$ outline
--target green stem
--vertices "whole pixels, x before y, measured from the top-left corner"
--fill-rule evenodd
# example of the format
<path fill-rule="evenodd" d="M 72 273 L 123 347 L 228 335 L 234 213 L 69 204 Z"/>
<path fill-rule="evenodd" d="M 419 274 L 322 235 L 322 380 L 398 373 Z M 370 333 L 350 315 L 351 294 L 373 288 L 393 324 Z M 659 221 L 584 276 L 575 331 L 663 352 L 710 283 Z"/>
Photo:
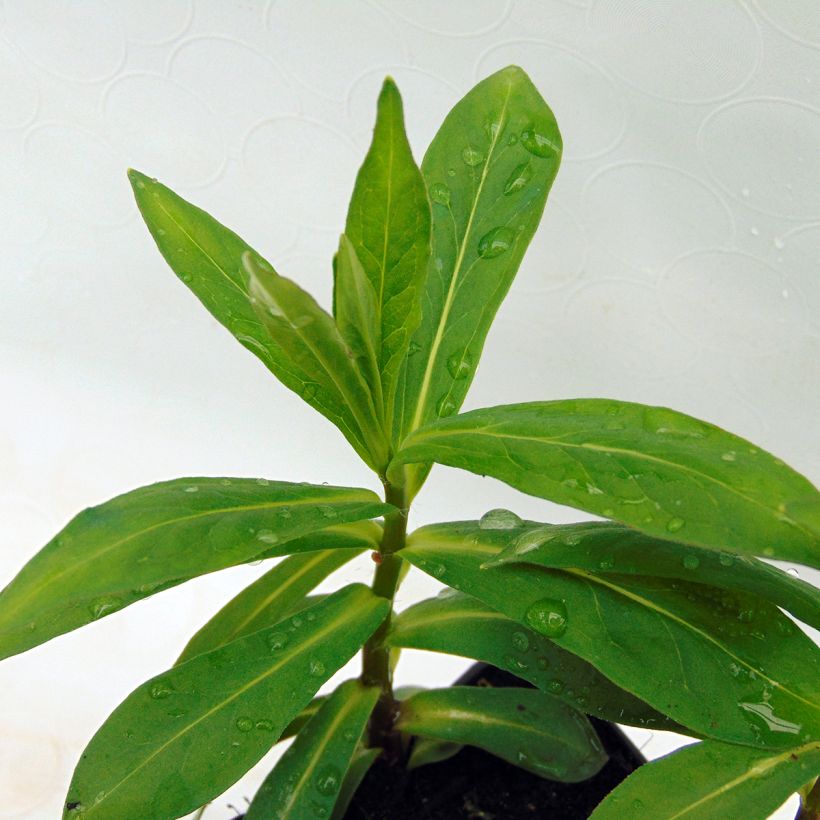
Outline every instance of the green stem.
<path fill-rule="evenodd" d="M 379 687 L 381 693 L 370 719 L 368 738 L 370 747 L 381 747 L 390 761 L 397 761 L 401 754 L 400 736 L 393 727 L 398 711 L 398 704 L 393 694 L 390 664 L 390 650 L 382 644 L 391 624 L 392 611 L 364 646 L 361 681 L 366 685 Z M 399 512 L 386 516 L 382 539 L 376 556 L 377 564 L 372 585 L 375 594 L 388 599 L 392 603 L 397 589 L 403 559 L 396 554 L 405 546 L 407 521 L 406 497 L 403 489 L 385 482 L 385 501 L 398 508 Z"/>
<path fill-rule="evenodd" d="M 815 782 L 813 787 L 802 803 L 801 807 L 797 815 L 796 820 L 820 820 L 820 777 Z"/>

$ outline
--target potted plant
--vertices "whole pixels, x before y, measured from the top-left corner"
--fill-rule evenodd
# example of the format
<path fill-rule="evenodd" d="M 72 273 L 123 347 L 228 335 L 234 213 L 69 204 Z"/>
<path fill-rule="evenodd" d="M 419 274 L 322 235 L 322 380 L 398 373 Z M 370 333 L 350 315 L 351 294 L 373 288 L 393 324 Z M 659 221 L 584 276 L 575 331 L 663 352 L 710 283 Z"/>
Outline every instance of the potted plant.
<path fill-rule="evenodd" d="M 381 91 L 373 140 L 358 176 L 334 266 L 333 316 L 215 219 L 141 172 L 129 172 L 139 209 L 165 260 L 205 307 L 286 385 L 334 423 L 384 486 L 383 498 L 369 490 L 248 478 L 183 478 L 143 487 L 81 512 L 0 593 L 0 657 L 14 655 L 199 575 L 250 561 L 287 556 L 229 603 L 193 636 L 173 667 L 133 690 L 93 736 L 78 764 L 64 804 L 66 818 L 171 818 L 195 811 L 229 787 L 280 739 L 296 737 L 249 805 L 247 818 L 342 817 L 369 767 L 387 784 L 378 816 L 399 816 L 392 788 L 409 769 L 432 771 L 461 747 L 476 747 L 544 782 L 584 784 L 604 766 L 608 756 L 589 718 L 674 729 L 695 739 L 692 745 L 638 769 L 597 806 L 595 818 L 764 817 L 796 790 L 803 794 L 803 817 L 818 817 L 820 801 L 820 663 L 818 649 L 788 615 L 820 628 L 819 590 L 758 559 L 762 556 L 820 567 L 820 495 L 811 483 L 775 457 L 735 435 L 674 410 L 606 399 L 550 400 L 458 412 L 474 375 L 487 331 L 540 219 L 561 156 L 562 142 L 553 114 L 521 68 L 509 67 L 480 82 L 449 113 L 418 168 L 405 137 L 401 98 L 389 78 Z M 407 532 L 411 505 L 434 462 L 495 477 L 526 493 L 608 519 L 561 525 L 522 520 L 506 510 Z M 393 668 L 404 646 L 457 654 L 515 674 L 518 685 L 393 691 Z M 441 581 L 450 591 L 395 615 L 392 599 L 411 565 Z M 329 595 L 311 596 L 319 581 L 365 550 L 376 562 L 372 585 L 350 584 Z M 317 698 L 320 686 L 361 649 L 362 675 Z"/>

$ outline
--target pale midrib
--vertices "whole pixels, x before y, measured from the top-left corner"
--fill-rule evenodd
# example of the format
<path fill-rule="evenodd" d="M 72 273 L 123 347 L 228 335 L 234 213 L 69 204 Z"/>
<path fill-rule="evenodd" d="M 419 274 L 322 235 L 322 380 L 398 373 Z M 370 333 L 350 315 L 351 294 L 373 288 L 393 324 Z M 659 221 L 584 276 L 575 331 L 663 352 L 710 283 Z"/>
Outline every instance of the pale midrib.
<path fill-rule="evenodd" d="M 813 742 L 797 748 L 787 750 L 779 755 L 766 760 L 761 772 L 760 764 L 757 764 L 734 779 L 725 783 L 718 788 L 706 794 L 696 801 L 688 805 L 683 809 L 669 816 L 669 820 L 676 820 L 683 817 L 704 804 L 719 797 L 723 794 L 750 779 L 754 779 L 763 775 L 767 772 L 792 756 L 809 751 L 820 749 L 820 743 Z"/>
<path fill-rule="evenodd" d="M 245 693 L 278 671 L 286 664 L 291 662 L 297 657 L 304 654 L 305 650 L 319 642 L 338 627 L 337 621 L 332 621 L 299 646 L 298 651 L 294 651 L 291 655 L 281 658 L 278 663 L 270 667 L 266 671 L 235 691 L 230 696 L 213 707 L 171 737 L 141 762 L 133 767 L 126 775 L 106 792 L 105 798 L 98 805 L 105 802 L 110 795 L 131 778 L 135 774 L 146 766 L 169 746 L 187 733 Z"/>
<path fill-rule="evenodd" d="M 466 621 L 472 625 L 477 625 L 470 622 L 479 622 L 489 620 L 500 620 L 513 623 L 507 616 L 500 612 L 487 610 L 489 611 L 478 614 L 463 611 L 442 613 L 438 612 L 432 612 L 421 618 L 417 618 L 404 625 L 399 617 L 390 638 L 396 637 L 400 640 L 394 642 L 388 638 L 388 642 L 400 645 L 404 645 L 401 639 L 403 633 L 408 632 L 412 634 L 415 630 L 433 624 L 437 627 L 447 621 L 459 620 Z"/>
<path fill-rule="evenodd" d="M 245 290 L 238 285 L 228 274 L 224 269 L 204 248 L 176 219 L 165 207 L 161 200 L 156 203 L 159 208 L 166 216 L 184 235 L 211 263 L 224 277 L 227 281 L 243 295 L 247 299 L 248 295 Z"/>
<path fill-rule="evenodd" d="M 314 750 L 308 763 L 303 769 L 301 775 L 293 786 L 290 796 L 283 807 L 286 813 L 291 809 L 298 796 L 299 791 L 304 785 L 318 765 L 326 748 L 336 731 L 338 727 L 357 704 L 352 698 L 349 702 L 344 703 L 329 725 L 321 741 Z"/>
<path fill-rule="evenodd" d="M 476 428 L 464 431 L 434 430 L 426 431 L 420 437 L 422 441 L 420 446 L 423 446 L 423 439 L 432 437 L 463 434 L 470 435 L 483 435 L 495 438 L 530 442 L 547 446 L 552 445 L 559 449 L 578 449 L 609 453 L 616 453 L 672 467 L 699 477 L 719 486 L 765 511 L 771 517 L 778 522 L 786 521 L 814 539 L 814 534 L 791 519 L 779 518 L 777 514 L 763 503 L 718 479 L 681 463 L 671 461 L 640 451 L 626 450 L 622 448 L 610 447 L 588 444 L 575 444 L 562 441 L 560 445 L 551 444 L 555 440 L 541 437 L 504 433 L 494 433 L 488 430 Z M 407 445 L 408 449 L 413 446 L 412 442 Z"/>
<path fill-rule="evenodd" d="M 508 85 L 507 92 L 499 118 L 499 126 L 494 135 L 483 167 L 482 173 L 465 229 L 464 236 L 453 271 L 445 302 L 430 351 L 410 430 L 414 430 L 420 426 L 429 393 L 433 370 L 449 316 L 466 251 L 467 241 L 470 235 L 490 166 L 490 162 L 496 147 L 499 136 L 503 130 L 503 123 L 513 85 Z"/>
<path fill-rule="evenodd" d="M 746 660 L 736 655 L 725 645 L 703 630 L 699 629 L 689 622 L 638 594 L 630 591 L 601 577 L 580 569 L 562 568 L 558 571 L 582 578 L 590 583 L 606 587 L 621 595 L 630 599 L 649 610 L 675 623 L 721 650 L 730 658 L 754 673 L 758 677 L 768 682 L 774 688 L 786 693 L 796 700 L 803 703 L 812 710 L 818 710 L 818 704 L 809 700 L 768 676 L 758 667 L 754 667 Z"/>
<path fill-rule="evenodd" d="M 74 562 L 59 573 L 47 577 L 44 583 L 35 586 L 29 590 L 28 594 L 12 611 L 20 610 L 20 605 L 58 580 L 91 562 L 97 560 L 107 553 L 134 539 L 167 526 L 173 525 L 214 515 L 222 515 L 237 512 L 243 512 L 264 509 L 273 509 L 283 506 L 289 507 L 303 505 L 315 504 L 322 500 L 315 498 L 308 499 L 286 500 L 261 504 L 232 507 L 225 507 L 213 510 L 209 510 L 192 515 L 166 520 L 137 531 L 117 541 L 111 543 L 101 550 Z M 344 499 L 336 497 L 334 501 L 346 500 L 351 502 L 355 497 Z"/>

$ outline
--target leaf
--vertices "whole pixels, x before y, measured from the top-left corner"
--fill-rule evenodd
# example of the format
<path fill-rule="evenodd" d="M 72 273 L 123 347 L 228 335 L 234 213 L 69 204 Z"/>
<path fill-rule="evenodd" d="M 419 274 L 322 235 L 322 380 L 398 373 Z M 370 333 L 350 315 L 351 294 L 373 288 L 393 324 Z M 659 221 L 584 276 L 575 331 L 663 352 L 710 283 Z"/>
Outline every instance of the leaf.
<path fill-rule="evenodd" d="M 377 748 L 364 748 L 360 746 L 355 751 L 347 772 L 344 777 L 337 801 L 330 816 L 330 820 L 343 820 L 347 809 L 368 771 L 380 754 L 381 750 Z"/>
<path fill-rule="evenodd" d="M 261 257 L 248 250 L 242 257 L 242 264 L 248 277 L 253 309 L 266 329 L 280 356 L 280 380 L 327 416 L 338 416 L 343 422 L 334 420 L 365 462 L 377 472 L 383 473 L 386 465 L 387 445 L 382 422 L 377 415 L 369 389 L 352 359 L 352 354 L 341 335 L 332 316 L 324 311 L 309 294 L 293 282 L 281 276 Z"/>
<path fill-rule="evenodd" d="M 759 750 L 707 741 L 687 746 L 637 769 L 611 793 L 592 814 L 593 820 L 620 820 L 625 817 L 635 820 L 655 820 L 659 818 L 685 818 L 689 820 L 716 820 L 720 818 L 743 818 L 747 820 L 765 820 L 793 793 L 820 771 L 820 743 L 816 742 L 783 751 Z"/>
<path fill-rule="evenodd" d="M 725 589 L 752 593 L 775 603 L 809 625 L 820 628 L 820 590 L 758 559 L 710 550 L 657 539 L 621 525 L 607 522 L 584 522 L 564 525 L 535 525 L 523 531 L 491 564 L 524 563 L 553 568 L 574 567 L 605 574 L 634 574 L 687 580 Z"/>
<path fill-rule="evenodd" d="M 402 612 L 393 622 L 387 641 L 389 645 L 453 654 L 485 662 L 506 670 L 577 709 L 605 720 L 637 726 L 685 733 L 689 731 L 615 685 L 584 660 L 562 649 L 555 643 L 472 597 L 459 593 L 450 593 L 424 601 Z"/>
<path fill-rule="evenodd" d="M 820 567 L 820 538 L 803 520 L 809 508 L 820 506 L 820 495 L 810 482 L 777 459 L 744 440 L 714 426 L 668 409 L 603 399 L 584 399 L 499 406 L 477 410 L 439 421 L 410 436 L 389 469 L 395 475 L 404 463 L 433 461 L 497 478 L 524 492 L 619 521 L 651 535 L 693 545 L 793 561 Z"/>
<path fill-rule="evenodd" d="M 696 733 L 724 741 L 779 749 L 820 736 L 820 649 L 773 605 L 752 595 L 735 593 L 727 600 L 724 591 L 683 581 L 619 575 L 603 576 L 579 569 L 545 569 L 533 566 L 507 565 L 483 569 L 515 535 L 508 530 L 481 529 L 476 521 L 429 526 L 413 532 L 401 556 L 444 583 L 474 597 L 516 621 L 531 628 L 595 666 L 608 679 Z M 749 623 L 745 613 L 754 609 L 754 620 Z"/>
<path fill-rule="evenodd" d="M 247 820 L 262 820 L 279 816 L 291 820 L 313 820 L 317 817 L 326 817 L 333 810 L 345 776 L 379 694 L 378 688 L 362 686 L 358 681 L 350 680 L 340 685 L 303 729 L 261 785 L 246 813 Z"/>
<path fill-rule="evenodd" d="M 563 145 L 554 116 L 524 71 L 512 66 L 495 73 L 475 86 L 449 113 L 423 159 L 422 171 L 432 202 L 432 253 L 422 300 L 422 319 L 409 348 L 396 402 L 397 440 L 428 422 L 459 410 L 472 380 L 490 324 L 513 279 L 525 251 L 539 223 L 549 190 L 558 169 Z"/>
<path fill-rule="evenodd" d="M 452 757 L 463 748 L 462 744 L 428 738 L 418 737 L 414 743 L 407 764 L 407 769 L 412 770 L 422 766 L 437 763 Z"/>
<path fill-rule="evenodd" d="M 257 356 L 274 375 L 337 426 L 360 455 L 369 463 L 368 439 L 347 404 L 345 397 L 321 370 L 304 369 L 310 362 L 307 354 L 294 361 L 293 336 L 282 329 L 279 337 L 272 337 L 252 306 L 247 278 L 242 265 L 242 255 L 253 250 L 243 240 L 208 214 L 180 197 L 164 185 L 134 170 L 129 170 L 129 177 L 140 212 L 165 260 L 180 279 L 199 299 L 212 315 L 232 333 L 241 344 Z M 302 302 L 312 306 L 310 298 L 303 294 Z M 288 283 L 292 292 L 297 286 Z"/>
<path fill-rule="evenodd" d="M 211 651 L 242 636 L 266 627 L 283 619 L 304 601 L 306 595 L 330 574 L 359 554 L 359 550 L 329 550 L 289 556 L 236 596 L 194 635 L 177 661 L 177 665 L 197 655 Z"/>
<path fill-rule="evenodd" d="M 263 557 L 320 548 L 310 537 L 324 528 L 381 515 L 390 509 L 368 490 L 238 478 L 182 478 L 143 487 L 81 512 L 22 568 L 20 572 L 0 594 L 0 659 L 22 652 L 56 636 L 85 625 L 155 593 L 195 577 Z"/>
<path fill-rule="evenodd" d="M 420 298 L 430 257 L 431 227 L 430 205 L 422 175 L 415 163 L 405 132 L 402 101 L 395 83 L 388 76 L 379 95 L 376 122 L 371 146 L 357 177 L 347 217 L 345 232 L 360 262 L 375 296 L 378 348 L 378 362 L 385 405 L 385 419 L 391 421 L 399 372 L 407 351 L 411 336 L 419 325 L 421 306 Z M 349 289 L 361 292 L 361 287 L 350 281 L 340 251 L 336 282 L 337 320 L 344 305 L 339 296 Z"/>
<path fill-rule="evenodd" d="M 378 418 L 384 418 L 384 402 L 379 361 L 381 346 L 381 329 L 376 294 L 348 238 L 342 235 L 338 252 L 336 256 L 334 283 L 334 313 L 339 332 L 352 352 L 354 360 L 370 390 Z"/>
<path fill-rule="evenodd" d="M 560 701 L 535 690 L 516 688 L 451 687 L 447 689 L 429 690 L 419 693 L 402 702 L 396 725 L 401 731 L 452 742 L 477 746 L 513 764 L 543 777 L 566 782 L 579 782 L 595 774 L 608 759 L 592 727 L 583 715 Z"/>
<path fill-rule="evenodd" d="M 90 741 L 75 771 L 67 797 L 66 817 L 180 817 L 220 794 L 250 768 L 268 751 L 290 721 L 305 707 L 321 685 L 354 655 L 385 617 L 390 604 L 359 584 L 344 587 L 308 611 L 298 627 L 288 620 L 246 636 L 209 653 L 194 658 L 141 685 L 120 704 Z"/>

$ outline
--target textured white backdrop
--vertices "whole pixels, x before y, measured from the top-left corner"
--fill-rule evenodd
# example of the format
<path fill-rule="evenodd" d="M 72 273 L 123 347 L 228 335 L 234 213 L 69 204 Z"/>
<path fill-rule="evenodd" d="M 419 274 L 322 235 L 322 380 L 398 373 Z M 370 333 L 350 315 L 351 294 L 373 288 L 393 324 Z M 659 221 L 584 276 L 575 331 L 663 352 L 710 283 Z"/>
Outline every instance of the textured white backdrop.
<path fill-rule="evenodd" d="M 477 79 L 511 62 L 524 66 L 555 111 L 564 136 L 565 158 L 541 229 L 495 324 L 467 406 L 540 398 L 603 396 L 669 405 L 715 422 L 768 447 L 816 481 L 820 473 L 820 13 L 816 0 L 508 0 L 274 0 L 268 3 L 218 0 L 4 0 L 0 13 L 0 587 L 77 510 L 130 488 L 177 475 L 245 475 L 375 485 L 332 427 L 283 388 L 209 316 L 166 269 L 137 215 L 124 173 L 128 165 L 154 175 L 237 230 L 288 275 L 330 302 L 330 261 L 356 171 L 369 139 L 377 90 L 385 73 L 394 75 L 404 95 L 410 138 L 419 160 L 444 113 Z M 132 687 L 170 664 L 190 633 L 263 568 L 243 567 L 180 587 L 0 665 L 0 818 L 56 818 L 76 757 L 101 721 Z M 521 495 L 495 482 L 438 468 L 419 500 L 414 523 L 479 515 L 491 506 L 506 506 L 533 518 L 572 520 L 574 513 Z M 399 671 L 401 682 L 446 683 L 465 663 L 409 652 Z M 228 818 L 270 766 L 270 758 L 205 814 Z M 650 756 L 667 752 L 677 739 L 634 732 Z M 403 601 L 436 588 L 414 574 L 402 594 Z M 366 580 L 371 568 L 364 562 L 341 574 Z"/>

